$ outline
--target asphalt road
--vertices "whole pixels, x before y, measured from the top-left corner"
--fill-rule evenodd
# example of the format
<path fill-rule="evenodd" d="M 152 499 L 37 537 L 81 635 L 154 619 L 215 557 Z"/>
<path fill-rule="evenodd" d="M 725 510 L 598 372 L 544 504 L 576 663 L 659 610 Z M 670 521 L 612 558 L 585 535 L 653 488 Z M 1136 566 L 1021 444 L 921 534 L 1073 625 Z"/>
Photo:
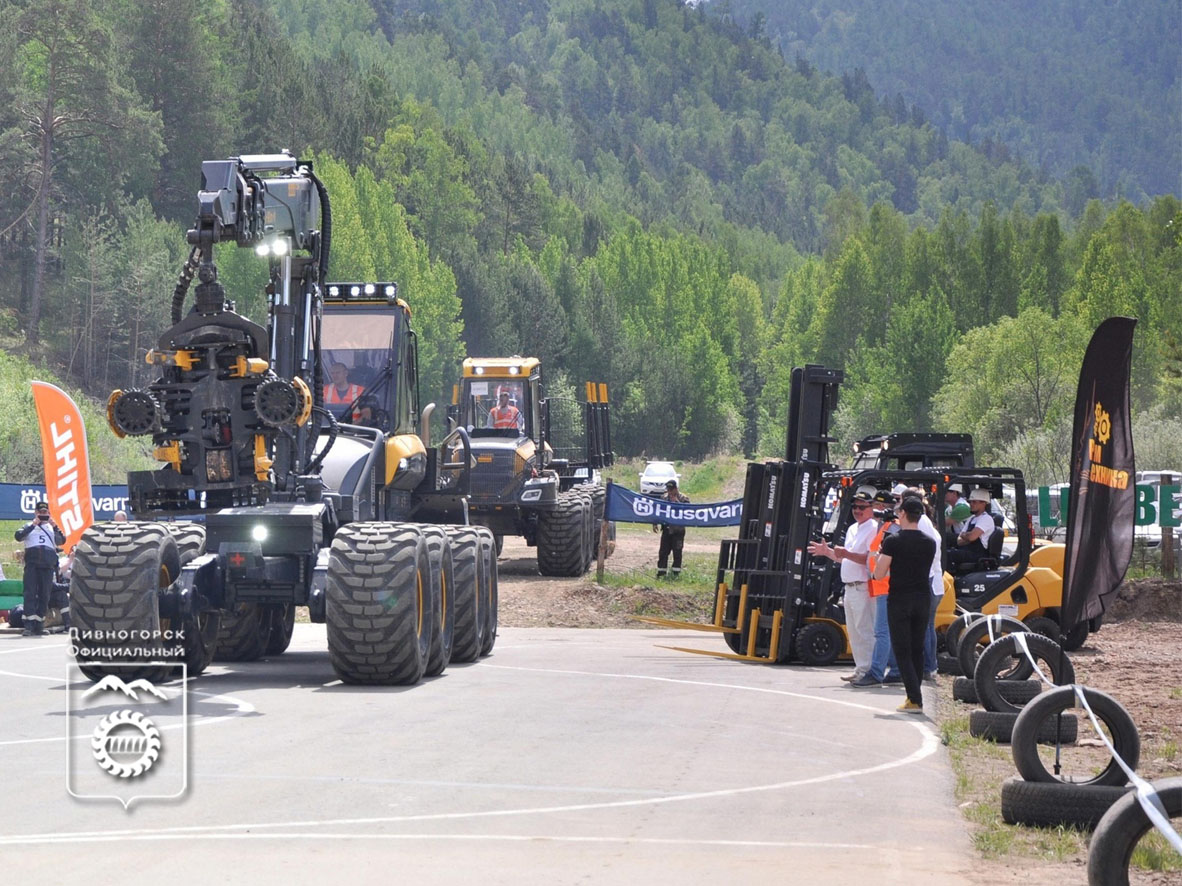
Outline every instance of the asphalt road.
<path fill-rule="evenodd" d="M 895 712 L 901 692 L 847 689 L 835 670 L 756 666 L 673 652 L 658 645 L 716 646 L 717 639 L 687 632 L 632 630 L 502 629 L 492 656 L 411 688 L 357 688 L 336 682 L 328 662 L 323 625 L 298 625 L 291 649 L 281 657 L 248 665 L 216 666 L 189 685 L 188 729 L 164 734 L 175 749 L 177 734 L 188 736 L 187 782 L 179 799 L 132 803 L 79 799 L 67 794 L 67 765 L 89 767 L 89 726 L 65 706 L 90 684 L 69 681 L 65 638 L 23 639 L 0 630 L 0 870 L 10 883 L 409 882 L 424 884 L 729 884 L 745 882 L 971 884 L 972 849 L 952 797 L 951 775 L 933 723 Z"/>

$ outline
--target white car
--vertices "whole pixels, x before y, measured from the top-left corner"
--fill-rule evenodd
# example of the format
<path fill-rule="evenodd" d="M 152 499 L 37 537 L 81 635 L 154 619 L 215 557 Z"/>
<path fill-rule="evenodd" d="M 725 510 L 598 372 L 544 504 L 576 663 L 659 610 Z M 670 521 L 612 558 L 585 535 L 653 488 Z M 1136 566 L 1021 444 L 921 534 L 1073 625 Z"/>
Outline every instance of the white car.
<path fill-rule="evenodd" d="M 670 480 L 680 481 L 680 477 L 672 463 L 661 461 L 653 461 L 646 464 L 644 471 L 639 476 L 640 493 L 650 495 L 663 495 L 666 491 L 666 483 Z"/>

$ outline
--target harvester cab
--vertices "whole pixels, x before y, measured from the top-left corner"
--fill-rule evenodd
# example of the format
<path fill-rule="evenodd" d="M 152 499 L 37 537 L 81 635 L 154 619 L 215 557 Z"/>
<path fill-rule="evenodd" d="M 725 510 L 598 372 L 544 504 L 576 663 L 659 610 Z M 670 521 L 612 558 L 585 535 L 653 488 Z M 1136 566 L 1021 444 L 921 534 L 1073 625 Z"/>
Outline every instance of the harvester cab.
<path fill-rule="evenodd" d="M 77 658 L 92 680 L 104 676 L 111 662 L 154 658 L 139 670 L 151 678 L 171 673 L 171 664 L 182 663 L 196 676 L 214 659 L 244 661 L 284 652 L 291 639 L 296 606 L 307 606 L 312 620 L 327 623 L 330 660 L 339 677 L 353 683 L 412 683 L 443 668 L 450 657 L 471 661 L 490 650 L 495 633 L 495 560 L 491 533 L 465 526 L 470 454 L 467 433 L 458 428 L 433 449 L 424 438 L 432 406 L 419 413 L 417 347 L 409 310 L 393 283 L 325 283 L 331 239 L 331 212 L 327 192 L 307 163 L 285 152 L 203 163 L 197 222 L 187 236 L 193 248 L 172 297 L 172 322 L 147 357 L 161 375 L 145 388 L 112 393 L 108 418 L 116 435 L 151 436 L 161 469 L 128 474 L 132 522 L 91 526 L 78 546 L 71 587 L 71 611 L 85 649 Z M 266 327 L 237 313 L 218 278 L 214 247 L 222 242 L 251 248 L 269 260 Z M 446 559 L 454 561 L 455 587 L 431 581 Z M 190 312 L 182 311 L 193 276 L 200 280 Z M 129 647 L 127 637 L 151 637 L 148 643 Z M 180 644 L 164 647 L 170 632 Z"/>
<path fill-rule="evenodd" d="M 490 528 L 500 553 L 505 535 L 523 536 L 528 546 L 536 546 L 539 571 L 545 575 L 568 576 L 582 575 L 598 552 L 606 491 L 600 480 L 600 470 L 612 463 L 608 399 L 606 385 L 587 383 L 585 401 L 545 396 L 540 360 L 530 357 L 515 356 L 504 358 L 469 358 L 464 361 L 461 382 L 455 386 L 448 424 L 468 432 L 474 457 L 469 505 L 472 522 Z"/>

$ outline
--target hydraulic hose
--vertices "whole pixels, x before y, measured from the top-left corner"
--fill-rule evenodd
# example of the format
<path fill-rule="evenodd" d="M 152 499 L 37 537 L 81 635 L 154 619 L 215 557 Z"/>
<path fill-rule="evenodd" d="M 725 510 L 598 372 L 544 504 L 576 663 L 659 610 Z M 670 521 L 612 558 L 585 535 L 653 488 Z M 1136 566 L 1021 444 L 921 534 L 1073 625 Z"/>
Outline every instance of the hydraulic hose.
<path fill-rule="evenodd" d="M 173 294 L 171 306 L 171 315 L 173 326 L 181 322 L 183 305 L 187 292 L 201 260 L 202 253 L 199 246 L 194 246 L 181 271 Z"/>

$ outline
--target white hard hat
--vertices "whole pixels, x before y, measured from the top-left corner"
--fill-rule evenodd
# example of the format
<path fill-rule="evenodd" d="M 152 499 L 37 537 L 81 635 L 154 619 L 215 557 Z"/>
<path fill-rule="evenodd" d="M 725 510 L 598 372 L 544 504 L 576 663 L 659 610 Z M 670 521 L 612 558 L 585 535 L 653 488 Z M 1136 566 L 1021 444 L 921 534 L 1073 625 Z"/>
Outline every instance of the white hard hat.
<path fill-rule="evenodd" d="M 968 499 L 971 503 L 973 501 L 990 502 L 992 497 L 989 491 L 983 488 L 976 488 L 969 493 Z"/>

